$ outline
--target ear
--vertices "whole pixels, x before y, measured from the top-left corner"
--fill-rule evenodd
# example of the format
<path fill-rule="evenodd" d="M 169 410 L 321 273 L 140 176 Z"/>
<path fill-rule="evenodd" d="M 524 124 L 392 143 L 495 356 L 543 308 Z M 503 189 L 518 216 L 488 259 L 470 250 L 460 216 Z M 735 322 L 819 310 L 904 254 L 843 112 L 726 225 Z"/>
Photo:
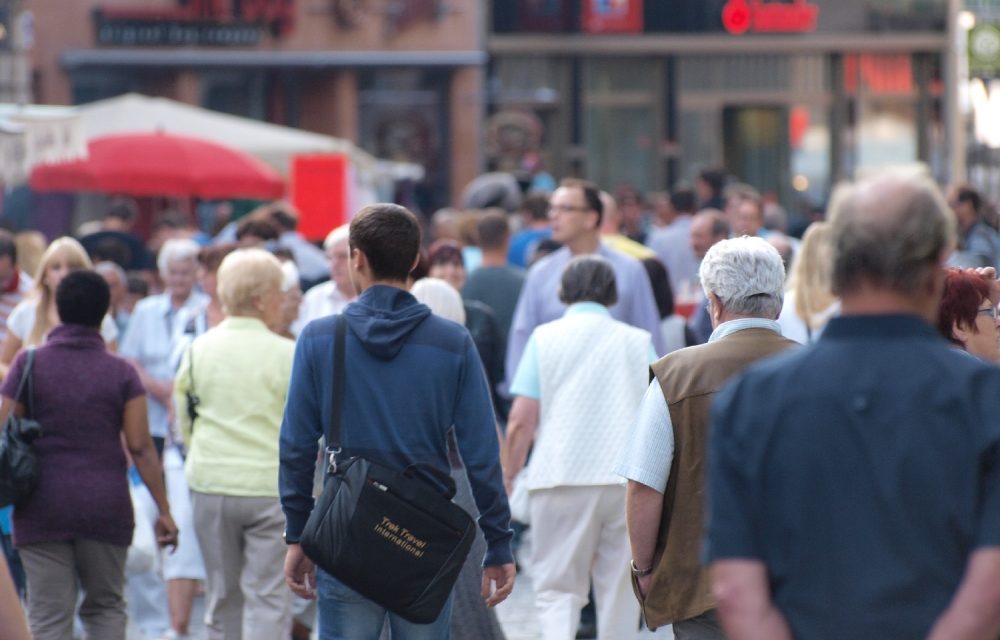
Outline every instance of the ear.
<path fill-rule="evenodd" d="M 592 223 L 589 228 L 592 230 L 598 230 L 603 222 L 604 219 L 603 216 L 594 211 L 589 214 L 592 218 Z"/>
<path fill-rule="evenodd" d="M 958 321 L 954 321 L 952 328 L 952 335 L 958 340 L 964 344 L 969 340 L 973 332 L 968 328 L 962 326 Z"/>
<path fill-rule="evenodd" d="M 359 272 L 363 270 L 367 264 L 367 258 L 363 251 L 357 248 L 349 249 L 349 260 L 354 271 Z"/>
<path fill-rule="evenodd" d="M 714 292 L 708 292 L 707 294 L 709 302 L 709 314 L 714 326 L 721 323 L 723 308 L 721 301 Z"/>

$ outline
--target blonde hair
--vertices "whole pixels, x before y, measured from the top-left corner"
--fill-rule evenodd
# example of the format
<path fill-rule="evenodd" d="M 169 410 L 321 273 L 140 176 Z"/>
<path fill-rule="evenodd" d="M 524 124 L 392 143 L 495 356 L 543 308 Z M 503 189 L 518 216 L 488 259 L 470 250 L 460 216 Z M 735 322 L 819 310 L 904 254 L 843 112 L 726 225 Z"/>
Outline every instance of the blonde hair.
<path fill-rule="evenodd" d="M 829 318 L 828 310 L 837 300 L 832 291 L 833 251 L 830 223 L 824 222 L 816 222 L 809 226 L 803 236 L 800 248 L 794 259 L 788 283 L 788 290 L 794 293 L 796 313 L 806 324 L 809 329 L 814 331 L 824 326 Z"/>
<path fill-rule="evenodd" d="M 63 257 L 70 267 L 78 269 L 92 269 L 93 265 L 83 246 L 76 240 L 70 237 L 64 236 L 53 241 L 41 256 L 35 276 L 35 288 L 34 295 L 37 300 L 34 325 L 24 341 L 24 346 L 39 344 L 52 327 L 49 318 L 49 310 L 55 302 L 55 292 L 48 287 L 45 281 L 45 274 L 54 261 Z"/>
<path fill-rule="evenodd" d="M 280 261 L 270 253 L 262 249 L 254 248 L 247 248 L 234 251 L 225 257 L 219 267 L 217 274 L 217 292 L 226 314 L 230 316 L 253 315 L 255 298 L 264 296 L 276 290 L 281 291 L 284 277 Z"/>

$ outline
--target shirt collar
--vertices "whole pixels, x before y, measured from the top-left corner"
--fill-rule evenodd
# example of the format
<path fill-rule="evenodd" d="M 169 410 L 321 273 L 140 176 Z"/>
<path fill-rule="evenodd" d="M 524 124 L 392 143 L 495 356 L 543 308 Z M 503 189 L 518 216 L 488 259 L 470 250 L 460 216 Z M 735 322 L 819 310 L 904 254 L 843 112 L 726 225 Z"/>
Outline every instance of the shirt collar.
<path fill-rule="evenodd" d="M 747 329 L 767 329 L 781 335 L 780 326 L 777 321 L 760 318 L 742 318 L 725 322 L 719 325 L 712 333 L 708 342 L 713 342 L 719 340 L 736 332 Z"/>
<path fill-rule="evenodd" d="M 257 318 L 246 316 L 228 316 L 218 326 L 236 330 L 269 330 L 264 322 Z"/>
<path fill-rule="evenodd" d="M 572 304 L 567 309 L 564 316 L 568 316 L 590 314 L 610 316 L 611 314 L 607 307 L 595 302 L 586 301 Z"/>

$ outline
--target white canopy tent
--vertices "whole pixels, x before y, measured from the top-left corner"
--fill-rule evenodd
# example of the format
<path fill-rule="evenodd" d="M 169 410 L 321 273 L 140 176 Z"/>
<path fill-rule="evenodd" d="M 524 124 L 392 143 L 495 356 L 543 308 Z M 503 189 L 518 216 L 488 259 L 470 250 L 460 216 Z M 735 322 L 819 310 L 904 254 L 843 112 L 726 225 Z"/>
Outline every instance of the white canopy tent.
<path fill-rule="evenodd" d="M 395 180 L 406 178 L 420 180 L 423 176 L 423 168 L 416 165 L 378 160 L 349 141 L 329 136 L 213 111 L 164 98 L 129 93 L 117 97 L 71 107 L 0 105 L 0 144 L 6 130 L 15 138 L 22 138 L 18 145 L 26 148 L 19 171 L 5 175 L 9 184 L 11 178 L 24 176 L 36 163 L 86 156 L 86 140 L 110 134 L 161 131 L 204 138 L 249 153 L 288 177 L 293 156 L 311 154 L 343 154 L 349 157 L 355 180 L 354 200 L 373 201 L 375 193 Z M 47 142 L 47 155 L 30 151 L 39 147 L 39 140 Z"/>

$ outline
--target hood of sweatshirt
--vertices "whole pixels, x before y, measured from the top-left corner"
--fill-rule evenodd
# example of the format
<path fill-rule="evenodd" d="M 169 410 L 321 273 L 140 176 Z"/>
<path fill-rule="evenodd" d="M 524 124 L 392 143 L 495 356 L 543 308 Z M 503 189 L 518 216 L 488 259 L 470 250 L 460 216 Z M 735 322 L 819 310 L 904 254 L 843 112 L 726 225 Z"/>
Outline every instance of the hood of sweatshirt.
<path fill-rule="evenodd" d="M 425 318 L 431 315 L 430 308 L 419 302 L 408 292 L 398 288 L 382 285 L 370 286 L 359 298 L 345 308 L 343 314 L 349 327 L 368 352 L 379 359 L 388 360 L 393 358 L 397 355 L 411 333 Z"/>

